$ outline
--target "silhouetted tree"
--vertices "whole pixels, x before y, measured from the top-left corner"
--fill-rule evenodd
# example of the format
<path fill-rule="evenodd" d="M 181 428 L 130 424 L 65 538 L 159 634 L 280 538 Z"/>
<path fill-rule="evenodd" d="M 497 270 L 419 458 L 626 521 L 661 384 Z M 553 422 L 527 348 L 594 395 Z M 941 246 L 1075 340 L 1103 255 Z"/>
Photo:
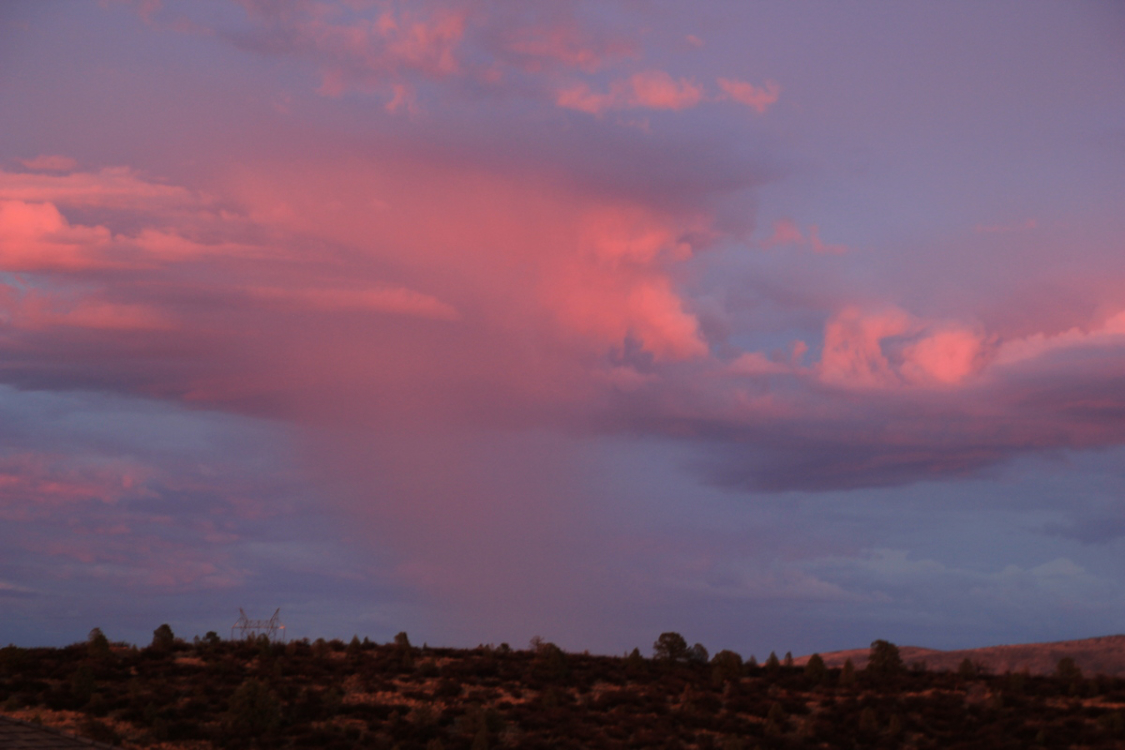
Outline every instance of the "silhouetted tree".
<path fill-rule="evenodd" d="M 259 739 L 275 730 L 280 724 L 280 703 L 276 697 L 269 689 L 266 683 L 252 678 L 242 683 L 231 697 L 223 728 L 232 737 Z"/>
<path fill-rule="evenodd" d="M 728 650 L 722 650 L 711 659 L 713 679 L 717 683 L 738 680 L 742 675 L 742 658 L 738 653 Z"/>
<path fill-rule="evenodd" d="M 773 703 L 766 717 L 765 732 L 769 735 L 776 736 L 784 733 L 787 721 L 787 715 L 780 703 Z"/>
<path fill-rule="evenodd" d="M 154 650 L 159 651 L 169 651 L 175 646 L 175 636 L 170 626 L 166 623 L 160 625 L 153 633 L 153 639 L 150 647 Z"/>
<path fill-rule="evenodd" d="M 100 628 L 96 627 L 90 631 L 87 641 L 87 653 L 90 658 L 97 660 L 101 660 L 107 658 L 112 655 L 108 640 Z"/>
<path fill-rule="evenodd" d="M 871 643 L 869 660 L 866 669 L 867 673 L 878 678 L 888 678 L 901 674 L 904 670 L 904 665 L 897 646 L 887 640 L 877 640 Z"/>
<path fill-rule="evenodd" d="M 696 643 L 687 651 L 687 660 L 690 662 L 700 664 L 707 664 L 709 656 L 707 649 L 701 643 Z"/>
<path fill-rule="evenodd" d="M 646 670 L 646 662 L 644 658 L 641 654 L 638 648 L 634 648 L 632 652 L 625 658 L 625 666 L 627 673 L 635 676 Z"/>
<path fill-rule="evenodd" d="M 851 659 L 847 658 L 842 669 L 839 681 L 840 686 L 850 686 L 855 684 L 855 670 L 854 665 Z"/>
<path fill-rule="evenodd" d="M 977 676 L 977 668 L 967 656 L 961 662 L 958 669 L 958 676 L 963 679 L 971 679 Z"/>
<path fill-rule="evenodd" d="M 805 668 L 805 674 L 814 685 L 818 685 L 823 682 L 827 674 L 827 669 L 822 657 L 819 654 L 815 653 L 810 656 Z"/>
<path fill-rule="evenodd" d="M 791 651 L 787 651 L 784 658 L 783 662 L 783 666 L 787 668 L 792 668 L 794 665 L 793 657 Z"/>
<path fill-rule="evenodd" d="M 877 714 L 871 706 L 867 706 L 860 713 L 858 724 L 858 728 L 861 733 L 868 736 L 876 734 L 879 727 Z"/>
<path fill-rule="evenodd" d="M 81 665 L 74 673 L 71 679 L 71 691 L 77 706 L 80 707 L 88 703 L 93 695 L 96 688 L 96 684 L 93 671 L 89 665 Z"/>
<path fill-rule="evenodd" d="M 1063 657 L 1058 662 L 1056 667 L 1055 674 L 1059 679 L 1068 682 L 1076 681 L 1082 679 L 1082 672 L 1072 657 Z"/>
<path fill-rule="evenodd" d="M 565 652 L 555 644 L 550 642 L 540 642 L 534 663 L 534 671 L 540 677 L 551 680 L 558 680 L 567 676 L 569 672 L 569 665 Z"/>
<path fill-rule="evenodd" d="M 688 645 L 683 636 L 676 632 L 665 632 L 654 642 L 653 649 L 654 658 L 662 661 L 675 662 L 686 660 L 688 652 Z"/>

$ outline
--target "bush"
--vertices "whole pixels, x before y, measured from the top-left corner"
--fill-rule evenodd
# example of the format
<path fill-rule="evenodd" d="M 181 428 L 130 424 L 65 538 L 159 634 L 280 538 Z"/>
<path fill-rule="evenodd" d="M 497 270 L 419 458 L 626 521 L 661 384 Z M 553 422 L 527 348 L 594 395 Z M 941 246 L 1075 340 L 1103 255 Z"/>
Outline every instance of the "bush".
<path fill-rule="evenodd" d="M 255 679 L 251 679 L 242 683 L 232 696 L 224 722 L 224 728 L 229 735 L 238 738 L 258 738 L 271 734 L 280 724 L 280 703 L 266 683 Z"/>

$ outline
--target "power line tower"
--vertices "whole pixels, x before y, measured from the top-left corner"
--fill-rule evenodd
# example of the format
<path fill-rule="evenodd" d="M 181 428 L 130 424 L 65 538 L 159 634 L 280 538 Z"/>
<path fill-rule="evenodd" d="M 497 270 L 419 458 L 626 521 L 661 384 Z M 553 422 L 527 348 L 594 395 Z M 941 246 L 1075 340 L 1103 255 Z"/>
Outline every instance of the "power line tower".
<path fill-rule="evenodd" d="M 244 610 L 239 608 L 240 616 L 231 629 L 231 640 L 252 640 L 265 635 L 270 642 L 285 642 L 285 625 L 279 622 L 280 607 L 277 609 L 269 620 L 250 620 Z"/>

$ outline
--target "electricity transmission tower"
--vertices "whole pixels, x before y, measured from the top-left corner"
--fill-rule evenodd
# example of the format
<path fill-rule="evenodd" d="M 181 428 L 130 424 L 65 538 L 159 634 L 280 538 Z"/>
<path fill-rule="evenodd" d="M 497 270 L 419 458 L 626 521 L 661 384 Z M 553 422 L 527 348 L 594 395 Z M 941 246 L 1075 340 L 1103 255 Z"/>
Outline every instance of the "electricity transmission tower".
<path fill-rule="evenodd" d="M 277 609 L 269 620 L 250 620 L 241 607 L 240 616 L 231 629 L 231 640 L 252 640 L 265 635 L 270 642 L 285 642 L 285 625 L 279 623 L 280 608 Z"/>

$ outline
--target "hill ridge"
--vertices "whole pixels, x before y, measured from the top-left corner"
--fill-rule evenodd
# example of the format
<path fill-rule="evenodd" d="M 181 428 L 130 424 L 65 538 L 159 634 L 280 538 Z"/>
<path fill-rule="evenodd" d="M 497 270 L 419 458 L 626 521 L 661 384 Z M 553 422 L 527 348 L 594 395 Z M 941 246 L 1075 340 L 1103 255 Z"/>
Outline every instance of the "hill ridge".
<path fill-rule="evenodd" d="M 916 646 L 898 646 L 904 662 L 909 665 L 923 661 L 929 670 L 956 670 L 965 658 L 995 674 L 1026 671 L 1031 674 L 1052 674 L 1060 659 L 1066 657 L 1073 658 L 1078 667 L 1087 675 L 1103 674 L 1108 676 L 1125 677 L 1125 633 L 1079 639 L 1019 644 L 1004 644 L 968 649 L 942 650 Z M 867 663 L 869 648 L 859 648 L 820 653 L 828 667 L 841 667 L 849 657 L 856 668 L 861 668 Z M 812 654 L 794 658 L 794 664 L 804 665 Z"/>

